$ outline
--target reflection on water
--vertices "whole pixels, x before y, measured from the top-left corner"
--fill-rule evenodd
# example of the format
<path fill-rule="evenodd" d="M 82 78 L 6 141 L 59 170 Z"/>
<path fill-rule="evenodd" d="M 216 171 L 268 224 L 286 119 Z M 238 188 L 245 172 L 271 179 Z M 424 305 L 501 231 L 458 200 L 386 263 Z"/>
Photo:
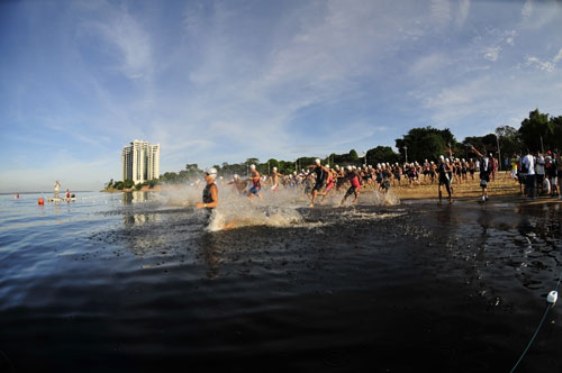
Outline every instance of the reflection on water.
<path fill-rule="evenodd" d="M 544 296 L 558 277 L 562 264 L 560 204 L 530 205 L 507 203 L 502 205 L 458 203 L 443 205 L 424 203 L 396 206 L 321 207 L 313 209 L 281 205 L 271 207 L 236 199 L 245 207 L 226 209 L 227 217 L 242 215 L 249 222 L 238 229 L 209 230 L 206 212 L 162 203 L 149 193 L 137 192 L 117 196 L 114 204 L 86 219 L 76 219 L 70 210 L 64 232 L 36 226 L 33 239 L 21 240 L 22 232 L 10 236 L 0 229 L 1 245 L 11 245 L 0 262 L 0 349 L 19 371 L 75 371 L 85 366 L 92 371 L 185 371 L 186 367 L 195 371 L 397 371 L 488 372 L 507 371 L 513 364 L 533 329 L 544 305 Z M 522 371 L 545 372 L 562 367 L 558 348 L 562 343 L 561 325 L 552 317 L 522 366 Z M 57 212 L 40 219 L 57 219 Z"/>
<path fill-rule="evenodd" d="M 141 203 L 146 202 L 150 200 L 150 196 L 154 194 L 155 193 L 150 192 L 140 191 L 133 191 L 131 192 L 123 192 L 123 202 L 125 205 L 135 203 Z"/>

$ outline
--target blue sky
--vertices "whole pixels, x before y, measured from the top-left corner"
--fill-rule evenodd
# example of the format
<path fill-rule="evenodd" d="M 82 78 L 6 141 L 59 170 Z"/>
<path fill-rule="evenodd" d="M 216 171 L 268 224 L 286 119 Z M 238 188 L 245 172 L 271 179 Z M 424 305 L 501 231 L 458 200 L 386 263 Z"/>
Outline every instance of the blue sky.
<path fill-rule="evenodd" d="M 135 138 L 161 144 L 161 172 L 182 170 L 187 163 L 197 163 L 201 168 L 224 162 L 237 163 L 250 158 L 291 160 L 302 155 L 323 157 L 332 152 L 364 151 L 379 145 L 391 146 L 412 128 L 430 125 L 440 129 L 449 128 L 460 142 L 465 136 L 482 136 L 501 125 L 517 127 L 533 108 L 557 116 L 562 114 L 562 2 L 558 1 L 503 1 L 437 0 L 431 1 L 321 0 L 246 1 L 242 0 L 128 1 L 0 1 L 0 155 L 4 161 L 0 173 L 0 191 L 50 190 L 55 179 L 60 179 L 64 188 L 98 190 L 110 179 L 121 180 L 120 150 Z"/>

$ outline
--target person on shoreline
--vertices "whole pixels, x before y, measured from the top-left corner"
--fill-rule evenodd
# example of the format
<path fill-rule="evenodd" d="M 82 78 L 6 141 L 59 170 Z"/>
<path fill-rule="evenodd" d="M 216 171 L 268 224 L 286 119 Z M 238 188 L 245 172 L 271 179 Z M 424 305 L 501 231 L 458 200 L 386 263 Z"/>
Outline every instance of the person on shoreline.
<path fill-rule="evenodd" d="M 550 196 L 555 197 L 557 189 L 557 185 L 556 177 L 557 179 L 556 170 L 556 161 L 553 155 L 551 150 L 547 150 L 545 157 L 545 176 L 546 180 L 550 186 Z"/>
<path fill-rule="evenodd" d="M 558 151 L 559 152 L 554 151 L 554 157 L 556 165 L 556 176 L 558 180 L 558 195 L 562 201 L 562 152 Z"/>
<path fill-rule="evenodd" d="M 482 190 L 482 194 L 481 198 L 482 202 L 486 202 L 489 200 L 488 191 L 488 183 L 489 185 L 491 175 L 493 171 L 493 162 L 491 158 L 486 155 L 486 150 L 484 149 L 480 153 L 473 145 L 471 148 L 472 152 L 476 154 L 480 159 L 479 161 L 480 165 L 480 186 Z"/>
<path fill-rule="evenodd" d="M 438 179 L 438 193 L 439 203 L 443 202 L 442 201 L 442 186 L 444 185 L 448 194 L 449 203 L 452 203 L 452 193 L 450 171 L 450 166 L 445 160 L 445 158 L 442 154 L 439 158 L 439 164 L 437 169 Z"/>
<path fill-rule="evenodd" d="M 525 199 L 529 198 L 534 199 L 536 198 L 536 183 L 535 162 L 535 158 L 529 150 L 527 150 L 527 154 L 523 157 L 521 161 L 522 171 L 526 175 L 525 180 Z"/>
<path fill-rule="evenodd" d="M 218 206 L 218 188 L 215 182 L 217 175 L 217 170 L 212 167 L 206 170 L 205 175 L 206 186 L 203 190 L 202 195 L 202 202 L 197 202 L 195 207 L 199 209 L 208 209 L 206 210 L 211 211 Z"/>

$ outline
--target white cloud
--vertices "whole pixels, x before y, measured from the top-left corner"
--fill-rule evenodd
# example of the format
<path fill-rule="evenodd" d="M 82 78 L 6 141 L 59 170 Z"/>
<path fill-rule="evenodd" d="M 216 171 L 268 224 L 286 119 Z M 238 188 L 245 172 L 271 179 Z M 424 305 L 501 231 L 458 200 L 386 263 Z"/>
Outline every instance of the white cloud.
<path fill-rule="evenodd" d="M 491 48 L 487 48 L 484 52 L 484 58 L 490 61 L 494 62 L 498 60 L 500 52 L 501 52 L 501 47 L 489 47 Z"/>
<path fill-rule="evenodd" d="M 554 63 L 558 63 L 558 62 L 562 61 L 562 49 L 560 49 L 558 53 L 554 58 L 553 61 Z"/>
<path fill-rule="evenodd" d="M 532 66 L 540 70 L 548 72 L 553 72 L 555 68 L 555 64 L 549 61 L 543 61 L 537 57 L 533 56 L 528 56 L 527 58 L 526 65 L 528 66 Z"/>

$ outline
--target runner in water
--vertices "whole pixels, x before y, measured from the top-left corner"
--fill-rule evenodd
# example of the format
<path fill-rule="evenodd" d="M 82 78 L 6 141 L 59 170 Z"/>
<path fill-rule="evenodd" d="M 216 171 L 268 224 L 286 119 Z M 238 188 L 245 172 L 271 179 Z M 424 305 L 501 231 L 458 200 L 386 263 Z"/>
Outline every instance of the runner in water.
<path fill-rule="evenodd" d="M 272 184 L 271 190 L 273 191 L 277 191 L 279 187 L 279 184 L 281 179 L 284 175 L 278 172 L 278 171 L 277 167 L 273 167 L 270 177 Z"/>
<path fill-rule="evenodd" d="M 212 167 L 206 170 L 205 175 L 206 186 L 203 190 L 202 197 L 202 202 L 197 202 L 195 207 L 199 209 L 205 208 L 210 211 L 218 206 L 218 188 L 215 182 L 217 175 L 217 170 Z"/>
<path fill-rule="evenodd" d="M 346 192 L 340 204 L 343 205 L 348 197 L 353 194 L 354 196 L 352 203 L 356 203 L 358 198 L 361 185 L 360 179 L 358 174 L 354 171 L 352 166 L 347 166 L 346 175 L 346 179 L 350 182 L 351 186 L 349 188 Z"/>
<path fill-rule="evenodd" d="M 257 196 L 261 198 L 261 196 L 259 193 L 261 189 L 261 176 L 259 172 L 254 164 L 253 163 L 250 167 L 251 176 L 249 180 L 252 184 L 247 194 L 249 198 L 253 198 L 253 197 Z"/>
<path fill-rule="evenodd" d="M 233 179 L 232 181 L 228 182 L 228 185 L 234 185 L 234 187 L 238 194 L 244 195 L 247 186 L 247 182 L 241 179 L 240 178 L 238 174 L 234 174 Z"/>
<path fill-rule="evenodd" d="M 438 177 L 438 194 L 440 204 L 442 199 L 442 186 L 444 185 L 448 194 L 448 198 L 450 203 L 452 202 L 452 193 L 450 171 L 450 164 L 446 163 L 445 159 L 442 154 L 439 158 L 439 164 L 437 169 Z"/>
<path fill-rule="evenodd" d="M 329 171 L 326 167 L 321 165 L 320 159 L 316 159 L 314 165 L 309 166 L 310 173 L 314 173 L 316 176 L 316 181 L 314 186 L 312 190 L 312 193 L 310 207 L 314 207 L 315 200 L 319 192 L 323 188 L 326 183 L 327 178 Z"/>

